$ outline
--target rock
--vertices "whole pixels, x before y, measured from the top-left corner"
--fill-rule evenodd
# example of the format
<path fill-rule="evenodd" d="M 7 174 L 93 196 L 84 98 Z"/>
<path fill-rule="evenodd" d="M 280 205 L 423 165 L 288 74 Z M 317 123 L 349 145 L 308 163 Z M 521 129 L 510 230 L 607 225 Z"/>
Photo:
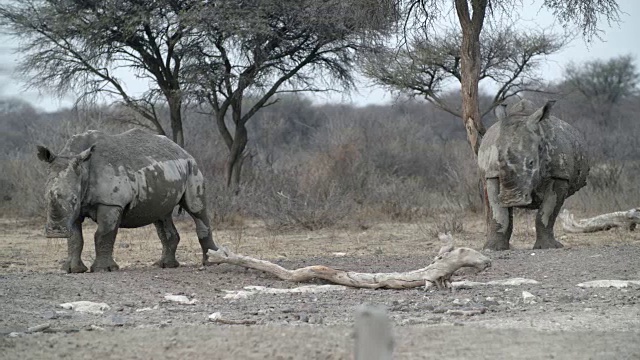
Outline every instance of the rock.
<path fill-rule="evenodd" d="M 50 323 L 46 323 L 42 324 L 30 327 L 27 329 L 27 333 L 41 332 L 42 331 L 47 329 L 51 327 Z"/>
<path fill-rule="evenodd" d="M 112 325 L 117 326 L 123 326 L 127 323 L 127 319 L 126 318 L 122 316 L 117 314 L 113 314 L 110 318 L 110 321 Z"/>
<path fill-rule="evenodd" d="M 222 317 L 220 312 L 214 312 L 208 316 L 208 319 L 211 321 L 217 321 L 222 318 Z"/>
<path fill-rule="evenodd" d="M 636 280 L 594 280 L 586 282 L 577 284 L 578 287 L 585 288 L 599 288 L 603 287 L 606 288 L 613 287 L 619 289 L 628 287 L 631 285 L 635 285 L 640 286 L 640 281 Z"/>
<path fill-rule="evenodd" d="M 95 325 L 92 324 L 89 329 L 89 330 L 96 331 L 104 331 L 105 329 L 99 326 Z"/>
<path fill-rule="evenodd" d="M 46 311 L 42 314 L 42 316 L 43 318 L 49 320 L 56 319 L 60 316 L 55 312 L 50 310 Z"/>
<path fill-rule="evenodd" d="M 73 310 L 79 312 L 95 314 L 103 314 L 104 311 L 111 308 L 105 303 L 99 303 L 88 301 L 76 301 L 74 302 L 60 304 L 60 308 L 61 307 L 68 310 Z"/>
<path fill-rule="evenodd" d="M 309 316 L 305 313 L 301 313 L 299 316 L 299 321 L 308 323 L 309 321 Z"/>
<path fill-rule="evenodd" d="M 196 299 L 192 299 L 190 300 L 187 296 L 183 295 L 178 295 L 166 294 L 164 297 L 165 300 L 182 304 L 189 305 L 193 305 L 199 301 Z"/>
<path fill-rule="evenodd" d="M 18 337 L 24 334 L 20 332 L 12 332 L 8 334 L 8 337 L 12 337 L 13 338 Z"/>
<path fill-rule="evenodd" d="M 323 319 L 321 316 L 315 315 L 309 317 L 308 322 L 310 324 L 323 324 Z"/>
<path fill-rule="evenodd" d="M 536 296 L 527 291 L 523 291 L 522 294 L 523 302 L 526 304 L 535 304 L 536 302 Z"/>

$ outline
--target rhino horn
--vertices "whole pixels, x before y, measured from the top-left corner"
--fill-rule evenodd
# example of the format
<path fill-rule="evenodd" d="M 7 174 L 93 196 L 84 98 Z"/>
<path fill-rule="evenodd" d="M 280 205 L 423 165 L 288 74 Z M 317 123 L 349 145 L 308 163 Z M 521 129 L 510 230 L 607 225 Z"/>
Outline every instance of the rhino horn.
<path fill-rule="evenodd" d="M 45 162 L 50 163 L 54 161 L 56 157 L 57 156 L 47 148 L 44 146 L 38 145 L 37 148 L 37 156 L 40 160 Z"/>
<path fill-rule="evenodd" d="M 550 114 L 551 109 L 557 101 L 555 100 L 549 100 L 546 104 L 531 115 L 528 120 L 528 125 L 530 129 L 536 129 L 538 123 L 548 118 Z"/>

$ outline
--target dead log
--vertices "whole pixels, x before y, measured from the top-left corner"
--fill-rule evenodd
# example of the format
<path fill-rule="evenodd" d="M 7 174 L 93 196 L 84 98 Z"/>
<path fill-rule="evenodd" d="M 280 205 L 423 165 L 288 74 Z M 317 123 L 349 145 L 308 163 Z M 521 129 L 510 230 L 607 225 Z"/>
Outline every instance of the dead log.
<path fill-rule="evenodd" d="M 451 274 L 462 267 L 474 267 L 480 271 L 492 265 L 490 259 L 479 252 L 469 248 L 459 248 L 445 247 L 440 252 L 433 263 L 425 268 L 401 273 L 364 273 L 341 270 L 319 265 L 305 267 L 293 270 L 289 270 L 271 262 L 233 253 L 227 249 L 221 247 L 218 251 L 208 250 L 210 263 L 226 263 L 263 271 L 273 274 L 281 280 L 293 282 L 303 282 L 315 279 L 322 279 L 337 284 L 353 287 L 374 289 L 378 288 L 399 289 L 412 288 L 422 286 L 428 288 L 432 286 L 445 287 L 450 283 Z"/>
<path fill-rule="evenodd" d="M 573 214 L 569 213 L 566 209 L 561 212 L 560 217 L 563 223 L 563 227 L 566 232 L 573 233 L 587 233 L 607 230 L 618 227 L 624 228 L 633 231 L 640 222 L 640 208 L 636 208 L 625 211 L 621 211 L 599 215 L 595 217 L 578 220 L 575 220 Z"/>

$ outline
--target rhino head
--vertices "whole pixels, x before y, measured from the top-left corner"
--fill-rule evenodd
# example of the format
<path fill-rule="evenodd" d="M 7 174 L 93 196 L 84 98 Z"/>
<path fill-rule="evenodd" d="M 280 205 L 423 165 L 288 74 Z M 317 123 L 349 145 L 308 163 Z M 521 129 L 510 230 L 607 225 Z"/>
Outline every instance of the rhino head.
<path fill-rule="evenodd" d="M 496 108 L 496 115 L 500 122 L 500 133 L 496 142 L 498 153 L 500 187 L 499 200 L 503 207 L 511 207 L 526 206 L 532 203 L 532 192 L 540 183 L 548 161 L 543 154 L 545 150 L 544 135 L 541 130 L 540 124 L 548 118 L 555 101 L 549 101 L 542 107 L 532 112 L 530 101 L 523 100 L 512 107 L 508 114 L 504 106 Z"/>
<path fill-rule="evenodd" d="M 56 155 L 44 146 L 38 146 L 38 158 L 49 164 L 47 181 L 45 191 L 47 214 L 47 220 L 45 228 L 45 236 L 51 238 L 67 238 L 71 236 L 71 231 L 74 221 L 79 217 L 83 191 L 86 187 L 86 182 L 88 178 L 88 172 L 87 161 L 90 157 L 93 150 L 93 146 L 77 155 L 65 156 Z"/>

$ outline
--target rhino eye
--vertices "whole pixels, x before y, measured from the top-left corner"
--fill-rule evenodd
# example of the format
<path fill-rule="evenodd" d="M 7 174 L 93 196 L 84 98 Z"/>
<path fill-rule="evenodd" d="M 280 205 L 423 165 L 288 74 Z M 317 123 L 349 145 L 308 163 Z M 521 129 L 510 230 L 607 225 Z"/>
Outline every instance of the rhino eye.
<path fill-rule="evenodd" d="M 532 159 L 531 159 L 527 161 L 527 166 L 530 168 L 532 168 L 534 164 L 534 160 Z"/>

